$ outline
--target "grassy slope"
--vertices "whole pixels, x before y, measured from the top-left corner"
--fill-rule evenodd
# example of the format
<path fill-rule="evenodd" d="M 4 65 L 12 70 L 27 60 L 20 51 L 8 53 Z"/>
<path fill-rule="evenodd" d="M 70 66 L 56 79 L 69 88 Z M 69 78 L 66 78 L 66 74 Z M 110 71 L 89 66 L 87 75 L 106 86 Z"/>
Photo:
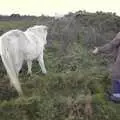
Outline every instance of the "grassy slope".
<path fill-rule="evenodd" d="M 120 113 L 119 106 L 120 106 L 107 101 L 105 97 L 104 98 L 106 89 L 110 87 L 110 77 L 106 69 L 106 64 L 107 66 L 106 60 L 101 57 L 91 55 L 90 51 L 84 46 L 77 42 L 68 47 L 68 52 L 64 55 L 59 55 L 60 44 L 56 42 L 52 47 L 45 50 L 45 61 L 48 72 L 49 73 L 45 76 L 41 74 L 39 66 L 36 62 L 33 66 L 33 76 L 26 76 L 26 72 L 20 73 L 20 80 L 26 97 L 14 98 L 8 101 L 5 100 L 0 102 L 0 120 L 77 120 L 81 119 L 81 120 L 85 119 L 84 108 L 85 110 L 85 104 L 84 97 L 90 90 L 92 93 L 92 108 L 93 110 L 92 119 L 97 120 L 111 120 L 116 119 L 114 120 L 119 120 L 119 111 Z M 21 23 L 15 23 L 15 26 L 21 26 Z M 3 76 L 2 81 L 7 76 Z M 3 25 L 7 26 L 8 22 Z M 11 28 L 15 28 L 13 25 Z"/>

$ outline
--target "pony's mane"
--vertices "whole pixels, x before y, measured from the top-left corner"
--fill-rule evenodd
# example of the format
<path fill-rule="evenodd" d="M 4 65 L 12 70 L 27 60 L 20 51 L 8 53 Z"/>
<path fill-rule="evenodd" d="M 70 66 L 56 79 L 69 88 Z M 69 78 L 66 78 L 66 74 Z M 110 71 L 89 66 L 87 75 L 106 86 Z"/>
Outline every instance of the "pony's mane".
<path fill-rule="evenodd" d="M 31 31 L 37 29 L 42 29 L 40 28 L 45 29 L 46 29 L 47 31 L 48 27 L 44 25 L 34 25 L 34 26 L 27 28 L 26 32 L 27 31 Z"/>

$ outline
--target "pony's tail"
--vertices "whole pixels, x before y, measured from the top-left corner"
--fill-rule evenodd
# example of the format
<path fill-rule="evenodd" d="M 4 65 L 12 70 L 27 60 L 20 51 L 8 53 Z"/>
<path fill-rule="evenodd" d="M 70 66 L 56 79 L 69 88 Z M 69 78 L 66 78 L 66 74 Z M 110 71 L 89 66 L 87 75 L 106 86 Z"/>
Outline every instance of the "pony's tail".
<path fill-rule="evenodd" d="M 20 83 L 18 77 L 17 72 L 16 74 L 15 68 L 12 57 L 9 50 L 8 44 L 5 43 L 9 43 L 7 42 L 9 41 L 3 40 L 1 42 L 1 55 L 2 61 L 10 78 L 10 81 L 13 86 L 14 86 L 17 91 L 19 95 L 23 95 L 23 94 Z"/>

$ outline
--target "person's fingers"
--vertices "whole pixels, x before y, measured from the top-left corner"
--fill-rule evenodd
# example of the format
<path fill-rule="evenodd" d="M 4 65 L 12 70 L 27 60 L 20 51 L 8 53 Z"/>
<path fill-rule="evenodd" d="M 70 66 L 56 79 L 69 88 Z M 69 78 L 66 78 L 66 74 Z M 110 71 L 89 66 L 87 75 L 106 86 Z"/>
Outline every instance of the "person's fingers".
<path fill-rule="evenodd" d="M 99 53 L 98 52 L 98 48 L 96 46 L 92 53 L 95 54 Z"/>

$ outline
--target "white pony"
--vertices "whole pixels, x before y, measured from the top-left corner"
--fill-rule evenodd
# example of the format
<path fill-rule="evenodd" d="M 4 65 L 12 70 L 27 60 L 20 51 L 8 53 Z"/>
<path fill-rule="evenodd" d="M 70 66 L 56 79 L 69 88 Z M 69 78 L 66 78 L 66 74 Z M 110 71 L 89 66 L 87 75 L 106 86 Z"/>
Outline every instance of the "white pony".
<path fill-rule="evenodd" d="M 47 36 L 47 26 L 41 25 L 38 25 L 31 27 L 26 30 L 25 32 L 18 30 L 11 30 L 4 34 L 0 37 L 0 51 L 1 57 L 8 74 L 10 78 L 10 83 L 14 86 L 20 96 L 21 95 L 23 94 L 21 87 L 21 86 L 18 79 L 19 71 L 20 71 L 22 67 L 23 61 L 27 61 L 28 69 L 28 73 L 30 74 L 32 73 L 31 69 L 32 65 L 32 60 L 37 59 L 41 68 L 43 73 L 45 74 L 47 73 L 46 70 L 44 63 L 43 57 L 43 53 L 44 47 L 47 42 L 46 38 Z"/>

